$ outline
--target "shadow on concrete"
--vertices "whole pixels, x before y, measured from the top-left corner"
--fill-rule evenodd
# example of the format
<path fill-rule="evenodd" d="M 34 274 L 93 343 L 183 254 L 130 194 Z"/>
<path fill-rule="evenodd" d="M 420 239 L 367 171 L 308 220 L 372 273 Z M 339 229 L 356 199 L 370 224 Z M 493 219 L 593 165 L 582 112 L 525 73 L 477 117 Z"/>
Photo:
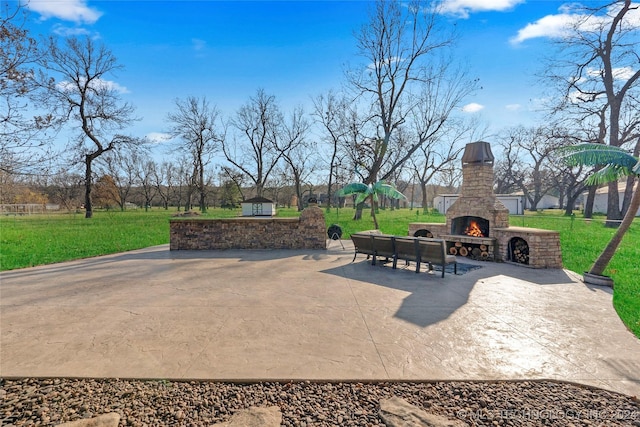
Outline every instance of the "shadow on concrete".
<path fill-rule="evenodd" d="M 404 299 L 394 316 L 416 325 L 423 327 L 443 321 L 468 302 L 469 296 L 475 284 L 499 275 L 540 285 L 560 285 L 573 282 L 576 280 L 562 269 L 533 269 L 505 263 L 471 262 L 482 267 L 460 275 L 454 275 L 447 270 L 444 280 L 438 272 L 429 273 L 425 271 L 415 274 L 415 264 L 399 266 L 394 271 L 389 263 L 382 263 L 373 267 L 368 259 L 354 262 L 320 272 L 335 275 L 349 280 L 403 291 L 410 294 Z"/>
<path fill-rule="evenodd" d="M 366 294 L 366 290 L 361 284 L 375 285 L 408 293 L 393 316 L 422 327 L 437 323 L 447 318 L 459 308 L 467 303 L 469 295 L 477 280 L 447 274 L 443 280 L 439 272 L 431 273 L 423 272 L 415 273 L 415 266 L 402 267 L 394 270 L 390 267 L 382 266 L 371 266 L 367 260 L 343 265 L 320 272 L 337 276 L 348 280 L 355 293 Z M 357 297 L 360 306 L 367 305 L 366 297 Z M 387 301 L 382 300 L 374 304 L 387 307 Z"/>

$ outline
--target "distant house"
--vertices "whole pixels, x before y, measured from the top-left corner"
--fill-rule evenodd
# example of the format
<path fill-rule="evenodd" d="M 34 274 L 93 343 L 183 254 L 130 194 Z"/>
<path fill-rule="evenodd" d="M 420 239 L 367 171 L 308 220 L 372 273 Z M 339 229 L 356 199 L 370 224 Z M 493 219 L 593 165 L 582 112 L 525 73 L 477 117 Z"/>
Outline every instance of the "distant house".
<path fill-rule="evenodd" d="M 242 216 L 272 216 L 276 215 L 276 207 L 274 202 L 268 199 L 261 197 L 255 197 L 241 202 Z"/>
<path fill-rule="evenodd" d="M 601 213 L 606 214 L 608 206 L 608 186 L 604 186 L 604 187 L 597 189 L 594 200 L 593 211 L 595 213 Z M 622 182 L 618 184 L 618 188 L 620 208 L 622 208 L 623 199 L 626 188 L 626 182 Z M 586 202 L 588 192 L 584 192 L 582 196 Z M 639 209 L 635 216 L 640 216 L 640 209 Z M 637 181 L 635 187 L 637 192 Z"/>
<path fill-rule="evenodd" d="M 511 215 L 522 215 L 524 206 L 523 201 L 523 195 L 495 195 L 504 205 L 508 209 Z M 440 213 L 444 214 L 449 208 L 458 198 L 458 194 L 442 194 L 434 197 L 433 205 Z"/>
<path fill-rule="evenodd" d="M 556 196 L 545 194 L 537 204 L 535 209 L 555 209 L 559 208 L 559 198 Z M 524 195 L 523 191 L 519 191 L 511 194 L 511 196 L 518 196 L 522 197 L 523 202 L 524 206 L 523 207 L 525 210 L 530 209 L 530 204 L 528 200 Z"/>

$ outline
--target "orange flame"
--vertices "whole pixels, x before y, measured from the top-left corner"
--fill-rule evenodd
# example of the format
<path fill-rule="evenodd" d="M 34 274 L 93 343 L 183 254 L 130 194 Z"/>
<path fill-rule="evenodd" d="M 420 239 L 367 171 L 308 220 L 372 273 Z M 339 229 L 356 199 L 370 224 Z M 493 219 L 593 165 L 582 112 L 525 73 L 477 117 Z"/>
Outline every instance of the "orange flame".
<path fill-rule="evenodd" d="M 483 234 L 481 229 L 477 223 L 477 222 L 472 220 L 469 225 L 465 230 L 464 233 L 465 234 L 469 236 L 476 237 L 484 237 L 484 234 Z"/>

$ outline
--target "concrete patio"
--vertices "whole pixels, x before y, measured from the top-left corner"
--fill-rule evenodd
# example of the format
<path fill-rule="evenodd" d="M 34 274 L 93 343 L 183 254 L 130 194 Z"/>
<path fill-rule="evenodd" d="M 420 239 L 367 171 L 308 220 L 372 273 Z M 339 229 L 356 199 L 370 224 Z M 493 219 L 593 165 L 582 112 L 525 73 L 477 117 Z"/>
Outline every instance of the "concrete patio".
<path fill-rule="evenodd" d="M 394 271 L 388 266 L 370 266 L 362 255 L 352 264 L 353 248 L 347 241 L 344 249 L 334 240 L 327 250 L 170 251 L 167 245 L 108 256 L 0 273 L 0 377 L 44 376 L 238 380 L 278 380 L 301 379 L 338 380 L 486 380 L 552 379 L 581 383 L 632 395 L 640 395 L 640 341 L 625 328 L 612 307 L 612 290 L 584 285 L 570 271 L 530 269 L 503 263 L 479 263 L 483 267 L 463 275 L 415 273 L 412 267 Z"/>

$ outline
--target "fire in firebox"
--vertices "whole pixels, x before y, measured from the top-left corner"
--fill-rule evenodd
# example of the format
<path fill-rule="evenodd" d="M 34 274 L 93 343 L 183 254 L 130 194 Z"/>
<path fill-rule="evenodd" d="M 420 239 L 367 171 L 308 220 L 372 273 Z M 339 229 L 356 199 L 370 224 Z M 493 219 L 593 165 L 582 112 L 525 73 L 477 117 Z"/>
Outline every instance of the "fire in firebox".
<path fill-rule="evenodd" d="M 472 220 L 466 228 L 465 227 L 464 234 L 466 235 L 474 237 L 485 237 L 480 227 L 476 221 Z"/>

